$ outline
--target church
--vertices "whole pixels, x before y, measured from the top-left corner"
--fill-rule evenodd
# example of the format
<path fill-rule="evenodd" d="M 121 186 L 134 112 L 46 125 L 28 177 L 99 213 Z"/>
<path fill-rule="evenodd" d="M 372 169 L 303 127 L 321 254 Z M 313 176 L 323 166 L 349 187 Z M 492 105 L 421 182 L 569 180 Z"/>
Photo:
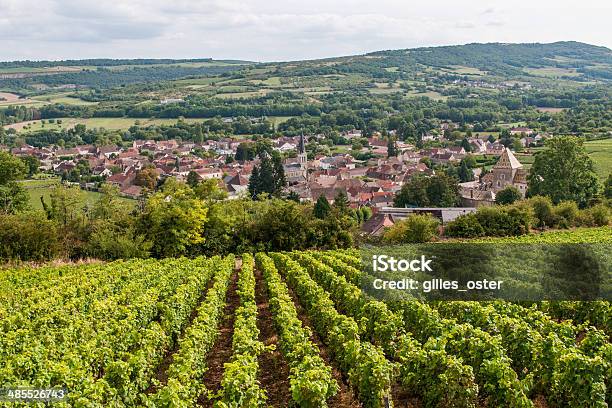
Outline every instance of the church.
<path fill-rule="evenodd" d="M 460 184 L 460 190 L 464 205 L 471 206 L 493 205 L 495 201 L 495 194 L 509 186 L 515 186 L 524 198 L 527 191 L 527 172 L 522 165 L 514 155 L 510 149 L 505 148 L 502 153 L 497 163 L 492 167 L 491 171 L 480 178 L 480 181 L 469 182 Z"/>
<path fill-rule="evenodd" d="M 300 137 L 298 148 L 298 154 L 296 159 L 287 159 L 284 165 L 284 170 L 286 179 L 290 186 L 298 183 L 308 181 L 308 163 L 305 140 L 303 132 Z"/>

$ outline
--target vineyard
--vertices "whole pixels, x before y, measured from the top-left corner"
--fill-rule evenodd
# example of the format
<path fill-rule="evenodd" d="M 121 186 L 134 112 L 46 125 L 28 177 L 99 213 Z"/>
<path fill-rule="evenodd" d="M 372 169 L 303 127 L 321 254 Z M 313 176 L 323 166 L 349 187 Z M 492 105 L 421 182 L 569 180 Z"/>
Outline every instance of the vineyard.
<path fill-rule="evenodd" d="M 542 302 L 529 305 L 500 301 L 478 302 L 461 301 L 425 302 L 401 299 L 380 301 L 360 289 L 370 279 L 356 250 L 277 253 L 191 259 L 135 260 L 54 267 L 8 269 L 0 271 L 0 387 L 65 388 L 68 397 L 52 405 L 62 407 L 327 407 L 612 407 L 612 308 L 609 302 Z M 26 403 L 0 402 L 0 406 L 33 406 Z"/>

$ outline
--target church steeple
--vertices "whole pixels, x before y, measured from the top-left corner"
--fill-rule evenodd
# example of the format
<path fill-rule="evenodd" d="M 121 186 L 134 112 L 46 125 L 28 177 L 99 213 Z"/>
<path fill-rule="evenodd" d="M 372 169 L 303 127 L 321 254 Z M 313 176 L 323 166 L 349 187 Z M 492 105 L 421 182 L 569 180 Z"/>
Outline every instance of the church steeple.
<path fill-rule="evenodd" d="M 298 158 L 299 164 L 303 174 L 304 179 L 308 180 L 307 161 L 307 155 L 305 143 L 305 139 L 302 131 L 300 138 L 298 149 Z"/>
<path fill-rule="evenodd" d="M 298 149 L 299 154 L 306 154 L 305 140 L 303 132 L 302 132 L 300 136 L 299 144 Z"/>

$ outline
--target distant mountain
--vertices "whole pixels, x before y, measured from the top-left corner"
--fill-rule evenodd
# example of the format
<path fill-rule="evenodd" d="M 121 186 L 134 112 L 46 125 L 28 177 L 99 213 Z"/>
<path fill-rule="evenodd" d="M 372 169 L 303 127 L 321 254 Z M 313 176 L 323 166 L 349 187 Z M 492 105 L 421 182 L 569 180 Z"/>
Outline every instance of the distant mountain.
<path fill-rule="evenodd" d="M 545 44 L 535 43 L 523 44 L 489 43 L 379 51 L 360 55 L 311 60 L 266 63 L 260 64 L 240 60 L 186 59 L 89 59 L 85 60 L 0 62 L 0 89 L 17 92 L 31 92 L 41 85 L 49 87 L 73 86 L 106 89 L 116 86 L 206 76 L 232 75 L 235 87 L 240 82 L 245 91 L 292 90 L 305 90 L 314 88 L 320 92 L 370 89 L 382 81 L 392 86 L 375 92 L 384 92 L 402 87 L 406 89 L 417 87 L 442 85 L 468 81 L 496 84 L 509 81 L 530 83 L 534 86 L 553 86 L 565 81 L 585 84 L 612 81 L 612 52 L 609 48 L 571 41 Z M 275 84 L 278 78 L 285 78 L 283 84 Z"/>
<path fill-rule="evenodd" d="M 611 79 L 612 69 L 612 50 L 605 47 L 570 41 L 544 44 L 538 43 L 519 44 L 491 43 L 482 44 L 476 43 L 454 46 L 431 47 L 373 52 L 365 55 L 393 58 L 405 58 L 406 62 L 414 62 L 425 65 L 439 67 L 446 67 L 456 65 L 467 66 L 503 74 L 517 74 L 524 68 L 554 67 L 566 69 L 574 68 L 583 73 L 597 76 L 601 75 L 606 78 Z"/>

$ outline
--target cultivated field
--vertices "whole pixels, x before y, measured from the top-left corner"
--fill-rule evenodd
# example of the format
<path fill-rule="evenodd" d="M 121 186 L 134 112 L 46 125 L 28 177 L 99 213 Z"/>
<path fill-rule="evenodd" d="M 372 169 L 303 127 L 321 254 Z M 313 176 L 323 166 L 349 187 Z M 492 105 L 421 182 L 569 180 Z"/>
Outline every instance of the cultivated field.
<path fill-rule="evenodd" d="M 12 269 L 0 271 L 0 373 L 1 384 L 66 387 L 69 397 L 58 406 L 251 407 L 265 406 L 338 407 L 486 407 L 607 406 L 612 376 L 610 302 L 546 302 L 527 307 L 507 302 L 436 302 L 375 300 L 360 289 L 371 280 L 356 250 L 277 253 L 192 259 L 136 260 L 76 266 Z"/>

